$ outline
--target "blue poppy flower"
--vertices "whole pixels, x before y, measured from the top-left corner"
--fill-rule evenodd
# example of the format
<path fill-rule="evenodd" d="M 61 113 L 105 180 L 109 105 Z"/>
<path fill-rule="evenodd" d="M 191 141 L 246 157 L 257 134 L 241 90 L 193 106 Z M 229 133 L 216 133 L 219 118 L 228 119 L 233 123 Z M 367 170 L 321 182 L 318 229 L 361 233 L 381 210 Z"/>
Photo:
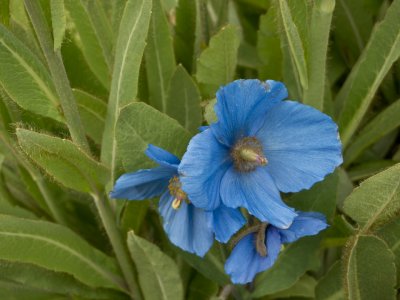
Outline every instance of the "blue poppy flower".
<path fill-rule="evenodd" d="M 227 260 L 225 266 L 225 270 L 230 276 L 233 283 L 239 284 L 243 284 L 251 282 L 257 273 L 264 271 L 272 267 L 274 263 L 277 259 L 283 243 L 291 243 L 302 237 L 314 235 L 327 228 L 326 219 L 322 214 L 311 212 L 298 212 L 298 216 L 294 220 L 291 226 L 287 229 L 280 229 L 272 225 L 265 227 L 260 226 L 260 231 L 251 233 L 244 236 L 237 244 L 234 248 L 230 256 Z"/>
<path fill-rule="evenodd" d="M 230 208 L 223 205 L 219 206 L 215 211 L 211 212 L 198 208 L 191 204 L 186 194 L 182 191 L 178 173 L 178 167 L 180 160 L 172 154 L 156 146 L 149 145 L 145 153 L 151 159 L 160 165 L 156 168 L 141 170 L 131 173 L 124 174 L 117 180 L 113 191 L 109 194 L 113 198 L 121 198 L 131 200 L 142 200 L 160 196 L 159 211 L 163 219 L 163 227 L 172 243 L 186 251 L 202 256 L 206 253 L 213 244 L 214 234 L 216 239 L 221 242 L 227 242 L 234 233 L 244 225 L 245 220 L 239 210 Z M 224 216 L 223 222 L 215 216 Z"/>
<path fill-rule="evenodd" d="M 279 192 L 296 192 L 302 189 L 307 189 L 330 173 L 342 163 L 341 146 L 336 125 L 330 117 L 311 107 L 292 101 L 283 101 L 288 95 L 285 86 L 280 82 L 269 80 L 262 82 L 258 80 L 237 80 L 219 89 L 215 109 L 218 121 L 194 137 L 191 141 L 179 167 L 183 191 L 190 195 L 191 201 L 196 206 L 210 211 L 222 204 L 233 208 L 244 207 L 253 215 L 263 222 L 267 222 L 279 228 L 288 228 L 296 216 L 295 211 L 283 202 Z"/>

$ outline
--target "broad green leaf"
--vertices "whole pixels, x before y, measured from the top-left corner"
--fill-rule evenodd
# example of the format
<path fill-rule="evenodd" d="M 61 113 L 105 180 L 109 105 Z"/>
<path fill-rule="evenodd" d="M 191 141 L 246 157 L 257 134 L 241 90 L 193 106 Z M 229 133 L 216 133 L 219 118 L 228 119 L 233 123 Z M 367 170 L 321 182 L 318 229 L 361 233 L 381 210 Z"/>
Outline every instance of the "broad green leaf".
<path fill-rule="evenodd" d="M 375 225 L 380 225 L 387 221 L 397 213 L 400 208 L 400 164 L 396 164 L 396 165 L 362 182 L 345 201 L 344 206 L 344 212 L 359 224 L 364 232 L 365 232 Z"/>
<path fill-rule="evenodd" d="M 0 295 L 3 299 L 12 300 L 19 300 L 23 299 L 36 300 L 67 300 L 67 298 L 62 296 L 62 295 L 51 293 L 28 287 L 24 285 L 5 280 L 0 280 Z"/>
<path fill-rule="evenodd" d="M 212 99 L 206 104 L 204 112 L 204 118 L 208 124 L 211 124 L 217 121 L 217 117 L 215 111 L 214 112 L 214 107 L 216 103 L 217 100 L 216 99 Z"/>
<path fill-rule="evenodd" d="M 110 95 L 109 99 L 104 133 L 102 143 L 101 160 L 111 168 L 111 179 L 114 180 L 114 173 L 117 163 L 115 128 L 120 109 L 124 106 L 135 101 L 137 96 L 139 72 L 145 46 L 145 42 L 149 26 L 152 3 L 150 0 L 131 0 L 127 2 L 121 22 L 116 49 L 115 60 Z"/>
<path fill-rule="evenodd" d="M 23 218 L 32 219 L 37 219 L 37 217 L 30 211 L 18 206 L 11 204 L 8 202 L 2 199 L 0 199 L 0 214 L 9 215 Z"/>
<path fill-rule="evenodd" d="M 31 159 L 56 180 L 67 187 L 83 192 L 91 192 L 97 188 L 101 189 L 108 180 L 108 170 L 102 165 L 86 154 L 77 146 L 68 140 L 23 129 L 17 129 L 17 138 L 22 149 Z"/>
<path fill-rule="evenodd" d="M 147 42 L 146 52 L 145 50 L 146 65 L 147 81 L 149 89 L 149 102 L 153 107 L 165 113 L 167 109 L 167 92 L 170 80 L 174 72 L 176 65 L 173 49 L 172 38 L 168 23 L 163 9 L 160 2 L 162 0 L 154 0 L 153 3 L 152 13 Z"/>
<path fill-rule="evenodd" d="M 59 103 L 57 95 L 49 73 L 36 56 L 23 44 L 4 27 L 0 23 L 0 84 L 4 89 L 11 99 L 24 109 L 29 110 L 33 112 L 62 122 L 64 119 L 58 109 Z"/>
<path fill-rule="evenodd" d="M 5 0 L 5 1 L 0 2 L 0 23 L 1 23 L 6 26 L 10 25 L 9 24 L 10 13 L 9 8 L 9 0 Z"/>
<path fill-rule="evenodd" d="M 56 50 L 60 49 L 62 42 L 63 41 L 66 28 L 66 20 L 64 4 L 64 0 L 51 0 L 50 4 L 51 10 L 51 16 L 53 33 L 54 45 L 54 50 Z"/>
<path fill-rule="evenodd" d="M 262 63 L 258 68 L 260 79 L 266 80 L 267 79 L 274 79 L 279 80 L 282 76 L 282 52 L 281 47 L 280 34 L 276 18 L 277 18 L 277 10 L 276 5 L 272 5 L 266 14 L 260 17 L 260 23 L 259 30 L 257 36 L 257 49 L 258 55 Z"/>
<path fill-rule="evenodd" d="M 343 108 L 337 112 L 339 117 L 339 126 L 342 143 L 347 147 L 351 139 L 361 122 L 370 105 L 379 86 L 387 73 L 393 64 L 400 56 L 400 22 L 398 22 L 398 17 L 400 13 L 400 0 L 395 0 L 387 11 L 384 20 L 376 25 L 367 46 L 360 57 L 337 96 L 335 101 L 340 104 L 343 103 Z"/>
<path fill-rule="evenodd" d="M 356 136 L 349 146 L 345 152 L 344 157 L 345 166 L 347 166 L 357 158 L 363 151 L 383 137 L 395 129 L 400 126 L 400 100 L 398 100 L 386 108 L 380 113 L 361 130 Z"/>
<path fill-rule="evenodd" d="M 220 30 L 216 35 L 211 38 L 209 46 L 201 54 L 197 62 L 197 70 L 196 77 L 199 82 L 205 85 L 206 95 L 214 95 L 217 89 L 222 85 L 228 83 L 234 79 L 237 60 L 237 55 L 239 44 L 238 30 L 233 25 L 227 25 Z"/>
<path fill-rule="evenodd" d="M 337 172 L 336 172 L 326 177 L 322 182 L 320 182 L 315 184 L 311 189 L 298 192 L 291 197 L 289 201 L 289 205 L 294 207 L 299 210 L 306 211 L 314 211 L 323 213 L 328 219 L 332 219 L 335 212 L 338 194 L 339 186 L 339 176 Z"/>
<path fill-rule="evenodd" d="M 191 136 L 186 130 L 179 125 L 177 121 L 173 119 L 144 103 L 138 102 L 129 105 L 122 109 L 117 125 L 116 131 L 116 135 L 118 147 L 118 152 L 122 159 L 123 164 L 126 170 L 135 170 L 142 168 L 149 167 L 149 160 L 144 153 L 149 144 L 153 144 L 166 150 L 180 157 L 186 150 L 187 145 Z"/>
<path fill-rule="evenodd" d="M 307 67 L 304 48 L 303 45 L 298 28 L 297 27 L 293 20 L 291 12 L 286 1 L 280 0 L 277 1 L 278 7 L 278 14 L 282 24 L 284 34 L 289 52 L 292 58 L 303 89 L 308 88 L 308 80 Z"/>
<path fill-rule="evenodd" d="M 184 295 L 183 288 L 178 268 L 174 261 L 160 250 L 157 246 L 129 231 L 128 236 L 128 247 L 138 272 L 138 276 L 141 288 L 145 299 L 154 300 L 167 299 L 176 300 L 183 299 Z"/>
<path fill-rule="evenodd" d="M 329 270 L 324 277 L 321 278 L 316 287 L 315 291 L 317 300 L 341 300 L 345 299 L 343 288 L 342 276 L 342 269 L 341 262 L 337 261 Z"/>
<path fill-rule="evenodd" d="M 98 98 L 90 94 L 80 90 L 74 89 L 74 94 L 78 107 L 83 126 L 88 136 L 92 138 L 96 143 L 101 144 L 102 134 L 103 134 L 105 118 L 107 110 L 107 106 L 105 102 Z"/>
<path fill-rule="evenodd" d="M 307 62 L 308 76 L 308 82 L 312 83 L 305 88 L 302 100 L 304 104 L 312 106 L 320 110 L 324 110 L 324 104 L 326 81 L 326 73 L 327 55 L 331 24 L 332 17 L 335 4 L 335 0 L 323 0 L 321 1 L 315 1 L 312 10 L 312 12 L 308 44 Z"/>
<path fill-rule="evenodd" d="M 171 79 L 167 95 L 167 102 L 166 111 L 168 115 L 175 119 L 187 130 L 193 133 L 197 133 L 198 129 L 202 123 L 202 113 L 200 105 L 201 98 L 200 93 L 196 84 L 191 77 L 183 67 L 180 64 L 176 69 Z"/>
<path fill-rule="evenodd" d="M 352 181 L 356 181 L 363 180 L 380 172 L 396 164 L 396 162 L 392 160 L 370 160 L 372 161 L 367 161 L 360 164 L 356 165 L 348 170 L 348 174 Z"/>
<path fill-rule="evenodd" d="M 95 289 L 83 284 L 70 275 L 65 273 L 57 272 L 42 268 L 32 264 L 13 262 L 0 261 L 0 270 L 1 268 L 0 280 L 8 280 L 23 285 L 28 288 L 37 289 L 44 292 L 55 293 L 63 295 L 76 296 L 84 297 L 90 299 L 127 299 L 120 293 L 113 290 L 101 288 Z"/>
<path fill-rule="evenodd" d="M 65 7 L 68 12 L 68 14 L 74 25 L 75 34 L 72 35 L 76 44 L 81 48 L 84 56 L 90 68 L 105 88 L 109 89 L 110 83 L 110 73 L 109 68 L 107 65 L 103 50 L 98 37 L 97 37 L 94 25 L 91 21 L 90 16 L 82 0 L 65 0 Z"/>
<path fill-rule="evenodd" d="M 305 274 L 292 286 L 286 290 L 276 293 L 268 297 L 268 299 L 272 299 L 289 298 L 293 297 L 310 298 L 315 298 L 315 289 L 317 282 L 314 278 L 306 274 Z"/>
<path fill-rule="evenodd" d="M 2 246 L 0 248 L 0 259 L 17 262 L 34 264 L 53 271 L 68 273 L 83 283 L 92 287 L 104 287 L 120 289 L 120 279 L 115 262 L 109 257 L 94 248 L 76 234 L 69 229 L 56 224 L 42 221 L 36 221 L 8 216 L 0 215 L 0 242 Z"/>
<path fill-rule="evenodd" d="M 319 248 L 320 240 L 318 237 L 306 237 L 292 244 L 289 244 L 280 255 L 274 265 L 269 269 L 259 275 L 255 281 L 255 288 L 252 294 L 256 298 L 267 295 L 273 294 L 284 290 L 294 285 L 306 271 L 317 268 L 319 263 L 317 252 Z"/>
<path fill-rule="evenodd" d="M 218 284 L 208 279 L 199 273 L 196 273 L 194 277 L 190 282 L 187 293 L 187 295 L 186 299 L 189 300 L 210 300 L 211 297 L 217 295 L 219 289 Z"/>
<path fill-rule="evenodd" d="M 395 259 L 397 274 L 397 278 L 398 286 L 400 286 L 400 219 L 395 219 L 395 220 L 389 223 L 380 229 L 377 233 L 378 236 L 385 241 L 389 248 L 393 253 L 395 255 Z"/>
<path fill-rule="evenodd" d="M 343 266 L 344 286 L 347 299 L 351 300 L 372 299 L 396 299 L 396 271 L 394 263 L 394 256 L 383 241 L 377 237 L 360 235 L 362 236 L 356 236 L 345 254 L 343 258 Z"/>
<path fill-rule="evenodd" d="M 197 12 L 196 1 L 190 0 L 179 0 L 178 5 L 176 9 L 176 22 L 174 40 L 174 48 L 177 62 L 182 64 L 186 69 L 190 73 L 191 73 L 194 60 L 194 53 L 196 26 L 196 16 Z"/>

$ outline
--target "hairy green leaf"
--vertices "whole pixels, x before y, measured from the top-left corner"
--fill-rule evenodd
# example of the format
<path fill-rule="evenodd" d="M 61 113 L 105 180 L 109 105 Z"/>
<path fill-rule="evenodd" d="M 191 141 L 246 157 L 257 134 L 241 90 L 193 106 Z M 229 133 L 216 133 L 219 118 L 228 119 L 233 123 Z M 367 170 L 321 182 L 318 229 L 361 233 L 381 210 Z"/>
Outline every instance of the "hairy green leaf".
<path fill-rule="evenodd" d="M 108 170 L 103 166 L 83 152 L 79 147 L 68 140 L 23 129 L 17 129 L 17 135 L 20 146 L 25 153 L 51 176 L 60 183 L 70 188 L 83 192 L 92 192 L 97 188 L 101 189 L 108 180 Z"/>
<path fill-rule="evenodd" d="M 66 28 L 66 20 L 64 4 L 64 0 L 51 0 L 50 4 L 51 10 L 52 26 L 53 32 L 54 46 L 54 50 L 56 50 L 60 48 L 63 40 Z"/>
<path fill-rule="evenodd" d="M 172 38 L 165 14 L 160 2 L 162 0 L 154 0 L 153 5 L 152 14 L 149 31 L 148 42 L 145 53 L 146 63 L 147 80 L 149 88 L 149 101 L 152 106 L 165 113 L 167 109 L 167 91 L 170 80 L 174 72 L 176 64 L 173 49 Z"/>
<path fill-rule="evenodd" d="M 120 109 L 124 106 L 135 101 L 137 96 L 138 86 L 139 71 L 145 46 L 145 42 L 149 26 L 152 3 L 150 0 L 131 0 L 126 4 L 117 40 L 114 68 L 113 72 L 111 90 L 109 99 L 104 133 L 102 143 L 101 160 L 111 168 L 111 179 L 114 179 L 114 173 L 117 163 L 115 128 Z"/>
<path fill-rule="evenodd" d="M 29 263 L 37 265 L 50 270 L 67 273 L 84 283 L 92 287 L 106 287 L 119 289 L 120 280 L 115 263 L 113 260 L 94 248 L 69 229 L 53 223 L 18 218 L 4 215 L 0 215 L 0 241 L 2 246 L 0 248 L 0 259 L 24 263 Z"/>
<path fill-rule="evenodd" d="M 360 186 L 353 191 L 345 201 L 344 206 L 344 211 L 361 226 L 363 231 L 367 231 L 372 227 L 376 225 L 380 225 L 398 213 L 400 209 L 400 164 L 396 164 L 396 165 L 362 182 Z"/>
<path fill-rule="evenodd" d="M 351 139 L 361 122 L 370 105 L 379 86 L 387 73 L 393 64 L 400 56 L 400 22 L 398 22 L 398 17 L 400 13 L 400 0 L 395 0 L 387 11 L 384 20 L 376 25 L 369 41 L 367 45 L 337 96 L 335 101 L 340 104 L 343 103 L 343 108 L 337 112 L 339 117 L 339 127 L 342 141 L 344 146 L 348 146 Z"/>
<path fill-rule="evenodd" d="M 348 300 L 375 299 L 396 299 L 396 273 L 393 254 L 382 240 L 373 236 L 366 236 L 363 235 L 355 237 L 343 259 L 343 271 L 345 292 Z"/>
<path fill-rule="evenodd" d="M 193 133 L 197 133 L 198 129 L 202 123 L 202 113 L 200 105 L 201 98 L 200 93 L 196 84 L 191 77 L 183 67 L 180 64 L 176 69 L 171 79 L 167 96 L 167 105 L 166 110 L 167 114 L 178 121 L 184 128 Z"/>
<path fill-rule="evenodd" d="M 134 262 L 137 268 L 140 285 L 144 295 L 145 299 L 154 300 L 169 300 L 167 299 L 176 300 L 183 299 L 184 297 L 182 284 L 178 268 L 174 261 L 160 250 L 157 246 L 138 236 L 132 232 L 128 232 L 128 247 Z"/>
<path fill-rule="evenodd" d="M 24 109 L 29 110 L 33 112 L 62 122 L 64 119 L 59 110 L 58 111 L 59 101 L 54 86 L 49 73 L 37 57 L 23 44 L 4 27 L 0 23 L 0 83 L 11 99 Z"/>

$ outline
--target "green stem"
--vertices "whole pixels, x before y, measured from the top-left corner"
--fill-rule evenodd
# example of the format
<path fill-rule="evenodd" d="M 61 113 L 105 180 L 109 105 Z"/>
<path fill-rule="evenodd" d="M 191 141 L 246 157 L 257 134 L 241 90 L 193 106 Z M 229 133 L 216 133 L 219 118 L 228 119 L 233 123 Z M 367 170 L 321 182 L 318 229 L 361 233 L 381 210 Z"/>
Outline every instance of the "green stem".
<path fill-rule="evenodd" d="M 25 0 L 25 7 L 30 17 L 34 29 L 47 62 L 59 97 L 61 106 L 73 141 L 81 147 L 85 151 L 89 153 L 89 146 L 83 129 L 75 99 L 71 88 L 69 82 L 61 56 L 60 50 L 54 50 L 52 35 L 49 26 L 41 9 L 39 1 Z"/>
<path fill-rule="evenodd" d="M 139 287 L 137 283 L 135 273 L 133 269 L 133 264 L 130 258 L 128 250 L 121 234 L 116 225 L 109 202 L 98 194 L 91 194 L 94 200 L 105 229 L 112 245 L 117 259 L 119 263 L 121 269 L 127 282 L 128 288 L 131 294 L 131 297 L 138 300 L 142 298 L 140 292 Z"/>

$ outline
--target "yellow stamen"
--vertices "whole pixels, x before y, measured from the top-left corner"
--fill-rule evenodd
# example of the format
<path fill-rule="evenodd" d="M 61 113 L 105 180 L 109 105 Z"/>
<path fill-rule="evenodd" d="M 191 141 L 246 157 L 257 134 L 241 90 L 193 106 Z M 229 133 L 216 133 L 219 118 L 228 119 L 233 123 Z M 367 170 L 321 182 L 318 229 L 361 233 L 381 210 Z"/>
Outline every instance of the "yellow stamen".
<path fill-rule="evenodd" d="M 255 162 L 263 166 L 267 164 L 268 163 L 267 158 L 259 154 L 253 150 L 244 148 L 240 150 L 240 155 L 242 159 L 251 162 Z"/>

